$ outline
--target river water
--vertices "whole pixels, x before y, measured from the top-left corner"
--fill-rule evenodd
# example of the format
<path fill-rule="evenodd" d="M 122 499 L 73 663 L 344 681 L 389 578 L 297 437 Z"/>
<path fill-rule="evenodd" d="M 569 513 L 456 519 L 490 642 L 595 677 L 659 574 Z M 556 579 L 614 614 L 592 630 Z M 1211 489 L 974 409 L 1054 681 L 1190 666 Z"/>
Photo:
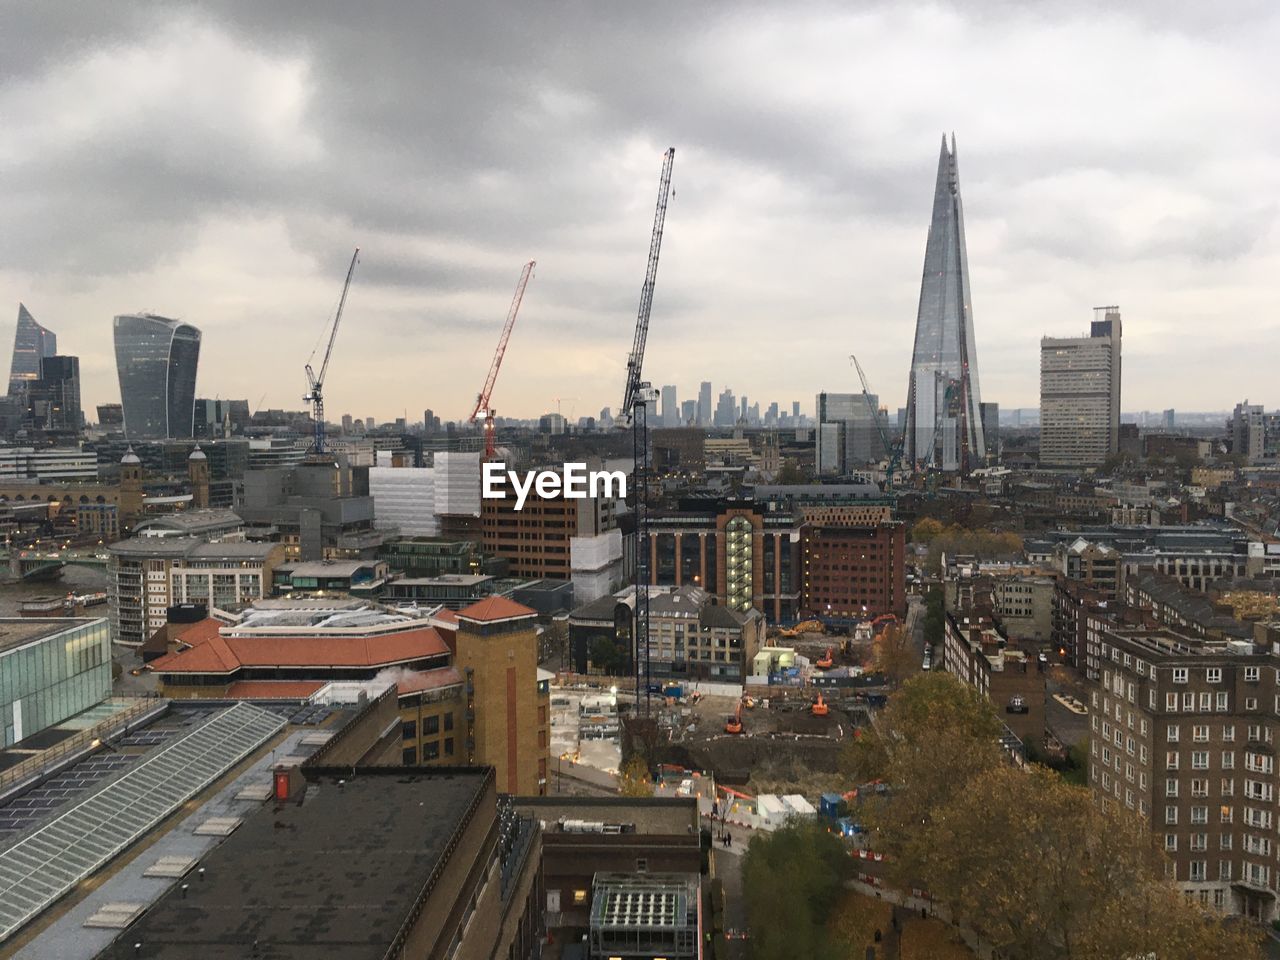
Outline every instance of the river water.
<path fill-rule="evenodd" d="M 34 582 L 0 583 L 0 617 L 15 617 L 19 615 L 19 606 L 22 602 L 42 597 L 64 596 L 67 592 L 86 593 L 106 591 L 107 578 L 104 570 L 78 566 L 64 567 L 61 577 L 52 581 Z M 85 615 L 106 616 L 106 604 L 88 608 Z"/>

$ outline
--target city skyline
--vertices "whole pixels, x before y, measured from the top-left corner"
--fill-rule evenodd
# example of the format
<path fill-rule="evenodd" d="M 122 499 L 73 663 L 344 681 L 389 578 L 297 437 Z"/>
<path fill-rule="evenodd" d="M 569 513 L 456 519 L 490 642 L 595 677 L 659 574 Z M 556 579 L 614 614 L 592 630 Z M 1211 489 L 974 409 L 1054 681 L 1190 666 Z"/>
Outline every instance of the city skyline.
<path fill-rule="evenodd" d="M 588 410 L 617 403 L 651 218 L 653 174 L 668 141 L 681 147 L 646 366 L 652 382 L 693 384 L 701 376 L 765 385 L 778 398 L 857 388 L 842 358 L 855 351 L 887 407 L 902 405 L 936 132 L 955 129 L 966 149 L 967 229 L 985 398 L 1004 407 L 1036 406 L 1039 337 L 1072 330 L 1095 303 L 1126 304 L 1126 397 L 1134 409 L 1168 407 L 1167 383 L 1186 384 L 1178 406 L 1228 409 L 1245 394 L 1267 399 L 1265 353 L 1248 345 L 1275 338 L 1268 280 L 1280 263 L 1280 238 L 1270 229 L 1277 133 L 1254 121 L 1280 19 L 1261 6 L 1227 26 L 1194 7 L 1112 12 L 1101 22 L 1085 7 L 988 18 L 945 8 L 883 7 L 849 14 L 818 6 L 683 12 L 682 27 L 631 69 L 596 51 L 619 39 L 651 36 L 650 16 L 619 12 L 613 22 L 484 7 L 432 15 L 409 9 L 362 29 L 361 45 L 403 83 L 381 92 L 341 54 L 347 27 L 278 13 L 131 7 L 69 19 L 48 5 L 15 13 L 0 100 L 12 122 L 3 208 L 11 228 L 0 249 L 0 337 L 7 339 L 19 300 L 62 338 L 62 351 L 81 357 L 85 408 L 117 400 L 109 337 L 110 317 L 145 306 L 206 331 L 199 391 L 272 407 L 300 408 L 306 355 L 332 311 L 346 250 L 357 241 L 366 252 L 326 397 L 331 409 L 393 414 L 430 403 L 445 420 L 461 418 L 480 383 L 507 305 L 510 270 L 531 255 L 540 262 L 494 401 L 503 413 L 533 418 L 569 392 Z M 942 76 L 953 86 L 944 106 L 922 79 Z M 1027 67 L 1016 88 L 986 65 Z M 400 96 L 423 88 L 453 91 L 448 98 Z M 269 330 L 271 350 L 242 349 Z M 190 124 L 193 102 L 209 125 Z"/>

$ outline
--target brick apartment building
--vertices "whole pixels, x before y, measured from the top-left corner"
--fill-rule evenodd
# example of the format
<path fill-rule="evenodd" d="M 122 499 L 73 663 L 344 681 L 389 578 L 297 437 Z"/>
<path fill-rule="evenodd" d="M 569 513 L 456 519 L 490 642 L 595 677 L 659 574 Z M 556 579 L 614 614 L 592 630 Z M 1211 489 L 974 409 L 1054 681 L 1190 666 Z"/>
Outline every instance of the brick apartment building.
<path fill-rule="evenodd" d="M 961 618 L 948 614 L 945 619 L 943 669 L 987 698 L 991 703 L 999 720 L 1024 744 L 1042 745 L 1046 729 L 1045 706 L 1046 689 L 1045 676 L 1036 651 L 1021 649 L 996 630 L 991 621 L 974 618 Z"/>
<path fill-rule="evenodd" d="M 1277 659 L 1247 641 L 1203 642 L 1163 629 L 1111 626 L 1100 631 L 1100 674 L 1091 691 L 1091 737 L 1088 781 L 1102 802 L 1120 804 L 1144 817 L 1169 859 L 1168 873 L 1191 898 L 1225 913 L 1273 919 L 1280 885 L 1276 848 L 1275 733 L 1280 724 L 1280 672 Z"/>
<path fill-rule="evenodd" d="M 806 524 L 801 534 L 802 564 L 801 587 L 801 608 L 803 613 L 842 617 L 876 616 L 889 612 L 901 618 L 906 614 L 905 563 L 905 526 L 902 522 L 880 520 L 866 525 Z"/>
<path fill-rule="evenodd" d="M 516 509 L 515 495 L 509 488 L 505 499 L 485 498 L 481 500 L 480 532 L 483 553 L 506 560 L 508 575 L 516 578 L 571 580 L 573 571 L 571 539 L 600 537 L 617 528 L 617 502 L 611 498 L 566 498 L 562 493 L 552 497 L 541 497 L 532 489 L 520 510 Z"/>

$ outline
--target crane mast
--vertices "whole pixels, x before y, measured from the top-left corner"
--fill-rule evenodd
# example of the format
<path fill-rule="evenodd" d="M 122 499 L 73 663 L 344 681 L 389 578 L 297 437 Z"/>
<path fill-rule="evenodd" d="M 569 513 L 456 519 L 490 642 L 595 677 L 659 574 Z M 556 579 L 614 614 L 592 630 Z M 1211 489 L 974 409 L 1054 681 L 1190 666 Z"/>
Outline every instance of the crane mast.
<path fill-rule="evenodd" d="M 308 382 L 308 391 L 303 398 L 304 402 L 311 402 L 314 430 L 312 453 L 317 456 L 325 455 L 325 421 L 323 395 L 323 387 L 355 268 L 358 261 L 359 247 L 354 252 L 348 269 L 319 374 L 315 374 L 309 360 L 304 367 Z"/>
<path fill-rule="evenodd" d="M 483 387 L 478 395 L 475 407 L 469 418 L 469 423 L 475 423 L 478 418 L 483 417 L 485 437 L 485 460 L 494 460 L 496 449 L 495 411 L 491 408 L 491 397 L 496 381 L 527 285 L 535 265 L 535 261 L 530 260 L 522 269 L 501 335 Z"/>
<path fill-rule="evenodd" d="M 641 383 L 642 368 L 666 213 L 668 203 L 674 159 L 674 148 L 669 148 L 664 155 L 664 160 L 661 174 L 646 275 L 643 283 L 632 349 L 627 362 L 627 377 L 621 409 L 620 418 L 625 422 L 631 415 Z"/>
<path fill-rule="evenodd" d="M 619 420 L 631 426 L 633 442 L 633 479 L 636 531 L 633 541 L 633 566 L 635 591 L 632 641 L 633 645 L 637 711 L 640 707 L 642 690 L 645 717 L 650 713 L 649 602 L 650 560 L 647 505 L 649 458 L 647 423 L 648 409 L 657 401 L 657 393 L 648 382 L 642 381 L 642 368 L 674 163 L 674 146 L 664 153 L 647 267 L 640 300 L 632 349 L 627 362 L 627 377 Z"/>

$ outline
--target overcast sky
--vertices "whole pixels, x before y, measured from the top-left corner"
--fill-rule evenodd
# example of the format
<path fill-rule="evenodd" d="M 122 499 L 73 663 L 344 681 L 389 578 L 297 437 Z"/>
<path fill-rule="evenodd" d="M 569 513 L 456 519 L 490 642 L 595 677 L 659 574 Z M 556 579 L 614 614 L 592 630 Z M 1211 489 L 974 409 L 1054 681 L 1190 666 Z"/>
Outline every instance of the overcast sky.
<path fill-rule="evenodd" d="M 575 417 L 618 406 L 645 265 L 663 149 L 676 146 L 675 176 L 645 364 L 646 378 L 694 397 L 699 380 L 812 411 L 816 391 L 857 389 L 847 355 L 857 353 L 874 389 L 891 408 L 903 403 L 940 133 L 956 131 L 983 399 L 1009 407 L 1038 405 L 1038 338 L 1084 332 L 1095 304 L 1120 304 L 1124 319 L 1124 409 L 1224 409 L 1245 398 L 1277 407 L 1280 156 L 1279 6 L 1268 2 L 866 4 L 601 2 L 79 4 L 0 3 L 0 328 L 4 363 L 19 300 L 59 336 L 60 352 L 80 355 L 85 407 L 119 399 L 110 332 L 114 313 L 147 310 L 184 319 L 204 330 L 197 394 L 300 410 L 305 364 L 334 307 L 352 248 L 363 249 L 326 389 L 328 414 L 464 418 L 484 377 L 523 261 L 538 261 L 493 400 L 500 415 L 534 416 L 557 407 Z"/>

